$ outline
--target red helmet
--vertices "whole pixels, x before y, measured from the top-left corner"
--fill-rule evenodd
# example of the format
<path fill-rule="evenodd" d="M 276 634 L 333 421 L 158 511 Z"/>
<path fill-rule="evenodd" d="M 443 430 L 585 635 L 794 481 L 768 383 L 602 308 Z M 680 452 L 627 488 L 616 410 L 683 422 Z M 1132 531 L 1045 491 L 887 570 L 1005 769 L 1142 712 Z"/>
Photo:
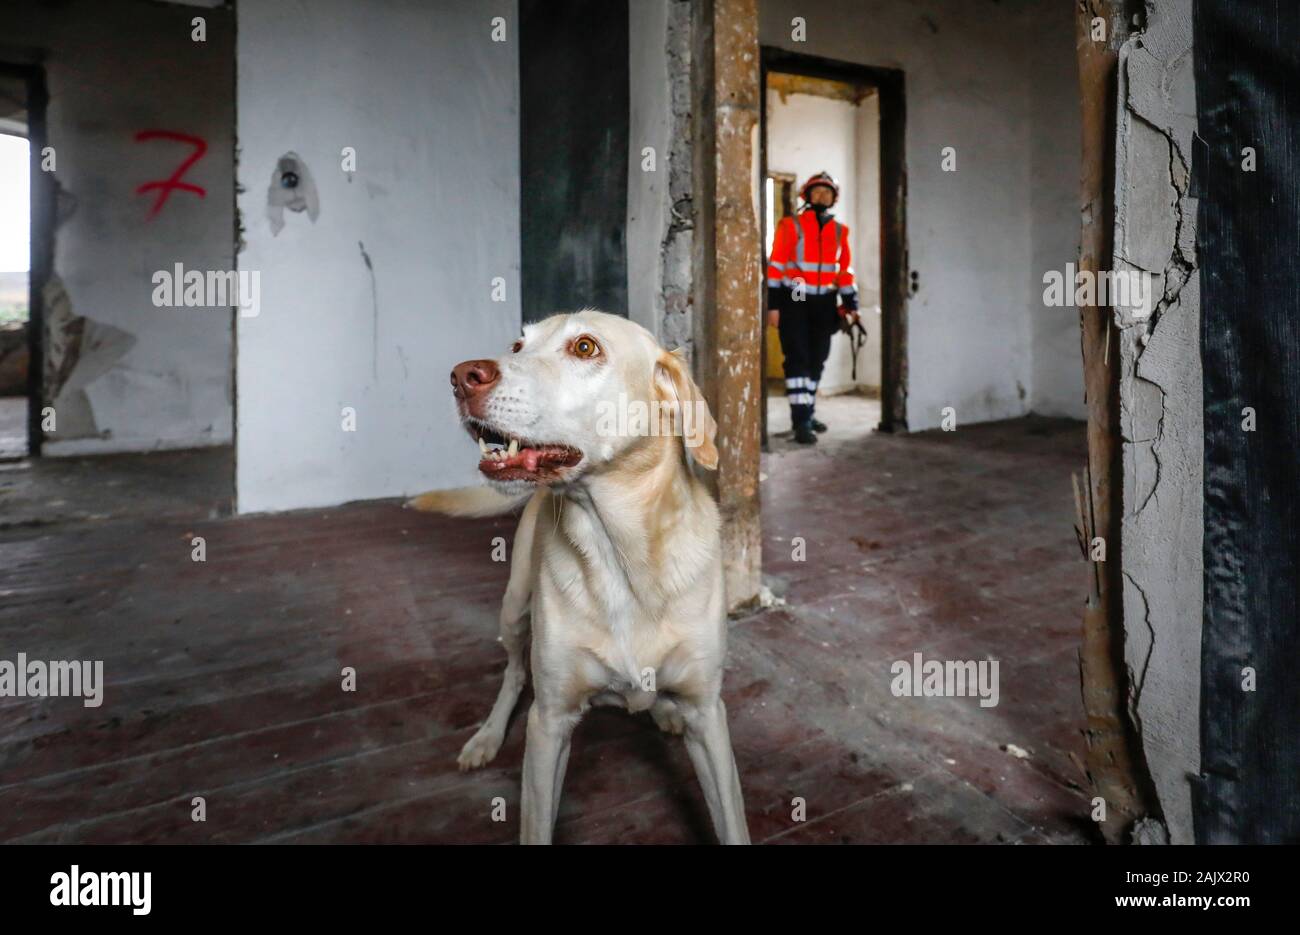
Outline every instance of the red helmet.
<path fill-rule="evenodd" d="M 822 171 L 809 178 L 800 189 L 800 196 L 806 202 L 810 200 L 811 189 L 819 185 L 830 188 L 834 194 L 834 201 L 838 201 L 840 190 L 837 182 L 828 172 Z"/>

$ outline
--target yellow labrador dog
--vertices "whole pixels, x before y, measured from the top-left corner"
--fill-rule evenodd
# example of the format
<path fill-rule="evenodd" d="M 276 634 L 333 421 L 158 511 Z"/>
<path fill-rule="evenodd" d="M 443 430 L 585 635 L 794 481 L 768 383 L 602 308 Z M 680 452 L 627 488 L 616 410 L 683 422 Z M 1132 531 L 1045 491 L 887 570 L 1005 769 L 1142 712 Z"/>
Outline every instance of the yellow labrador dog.
<path fill-rule="evenodd" d="M 648 331 L 618 316 L 587 310 L 528 325 L 507 357 L 468 361 L 454 368 L 451 380 L 461 422 L 480 447 L 479 469 L 490 486 L 426 494 L 410 502 L 413 507 L 458 515 L 492 515 L 527 501 L 517 530 L 508 583 L 500 614 L 500 635 L 508 656 L 502 687 L 487 719 L 458 756 L 462 770 L 483 766 L 497 754 L 526 678 L 524 654 L 531 634 L 531 662 L 535 699 L 528 716 L 521 802 L 521 841 L 550 843 L 573 730 L 590 705 L 617 704 L 635 712 L 648 709 L 660 729 L 683 734 L 718 837 L 723 843 L 749 843 L 742 798 L 721 694 L 727 629 L 717 507 L 693 467 L 717 468 L 716 425 L 680 356 L 662 350 Z"/>

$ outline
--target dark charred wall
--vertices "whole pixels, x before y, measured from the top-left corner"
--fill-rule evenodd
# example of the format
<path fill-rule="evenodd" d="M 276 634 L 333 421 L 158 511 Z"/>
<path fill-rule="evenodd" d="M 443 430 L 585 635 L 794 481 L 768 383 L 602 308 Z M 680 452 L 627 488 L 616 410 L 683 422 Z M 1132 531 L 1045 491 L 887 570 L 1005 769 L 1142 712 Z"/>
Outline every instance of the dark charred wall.
<path fill-rule="evenodd" d="M 522 198 L 522 309 L 524 321 L 535 321 L 554 312 L 592 306 L 623 315 L 627 314 L 627 221 L 629 118 L 629 0 L 520 0 L 520 95 Z"/>
<path fill-rule="evenodd" d="M 1204 553 L 1205 575 L 1201 706 L 1202 772 L 1193 803 L 1198 843 L 1300 843 L 1300 678 L 1300 510 L 1300 174 L 1300 6 L 1292 0 L 1197 0 L 1195 7 L 1195 65 L 1200 139 L 1193 178 L 1199 200 L 1198 244 L 1203 295 L 1201 341 L 1204 372 Z"/>

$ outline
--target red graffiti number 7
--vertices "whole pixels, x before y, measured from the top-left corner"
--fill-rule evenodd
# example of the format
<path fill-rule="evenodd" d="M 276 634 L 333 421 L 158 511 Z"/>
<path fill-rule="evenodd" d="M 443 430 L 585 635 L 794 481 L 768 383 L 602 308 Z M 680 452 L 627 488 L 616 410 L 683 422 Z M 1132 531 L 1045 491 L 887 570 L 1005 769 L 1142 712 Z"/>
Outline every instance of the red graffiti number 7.
<path fill-rule="evenodd" d="M 143 194 L 157 189 L 158 195 L 149 213 L 150 218 L 157 215 L 172 193 L 177 190 L 187 191 L 204 198 L 207 192 L 203 187 L 190 183 L 181 181 L 182 176 L 206 153 L 208 147 L 206 142 L 198 137 L 167 130 L 144 130 L 136 133 L 135 140 L 141 142 L 158 139 L 180 142 L 193 146 L 194 150 L 167 179 L 145 182 L 136 189 L 136 194 Z"/>

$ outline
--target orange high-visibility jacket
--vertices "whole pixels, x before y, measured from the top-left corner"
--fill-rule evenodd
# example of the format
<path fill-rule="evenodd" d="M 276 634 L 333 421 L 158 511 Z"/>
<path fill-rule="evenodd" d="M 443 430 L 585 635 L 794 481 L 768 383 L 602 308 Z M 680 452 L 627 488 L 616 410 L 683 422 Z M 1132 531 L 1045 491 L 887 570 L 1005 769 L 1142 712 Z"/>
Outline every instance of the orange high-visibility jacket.
<path fill-rule="evenodd" d="M 833 219 L 820 226 L 815 211 L 805 209 L 796 218 L 784 217 L 778 224 L 768 265 L 767 280 L 769 287 L 793 287 L 797 281 L 803 281 L 805 294 L 816 295 L 837 292 L 844 298 L 856 298 L 856 287 L 848 239 L 849 231 L 847 226 Z"/>

